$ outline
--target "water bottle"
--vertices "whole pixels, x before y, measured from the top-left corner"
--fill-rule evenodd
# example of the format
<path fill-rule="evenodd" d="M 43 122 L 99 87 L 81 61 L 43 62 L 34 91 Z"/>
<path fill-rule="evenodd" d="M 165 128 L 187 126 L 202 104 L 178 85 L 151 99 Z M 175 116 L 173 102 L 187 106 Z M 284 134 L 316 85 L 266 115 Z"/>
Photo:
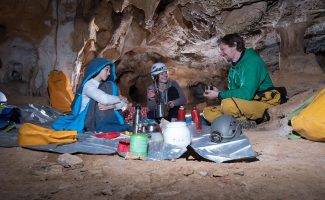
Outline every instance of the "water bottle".
<path fill-rule="evenodd" d="M 185 121 L 185 110 L 183 106 L 180 106 L 179 110 L 178 108 L 178 116 L 177 120 L 180 121 Z"/>
<path fill-rule="evenodd" d="M 140 128 L 141 130 L 141 122 L 142 118 L 141 111 L 141 107 L 138 103 L 135 107 L 135 113 L 133 119 L 133 128 L 132 126 L 133 133 L 137 133 Z"/>
<path fill-rule="evenodd" d="M 192 119 L 194 122 L 196 126 L 196 130 L 199 131 L 201 131 L 202 127 L 200 119 L 200 115 L 198 109 L 197 110 L 196 106 L 194 106 L 191 112 Z"/>
<path fill-rule="evenodd" d="M 156 105 L 155 114 L 155 118 L 159 118 L 157 119 L 165 117 L 165 105 L 163 103 L 159 103 Z"/>

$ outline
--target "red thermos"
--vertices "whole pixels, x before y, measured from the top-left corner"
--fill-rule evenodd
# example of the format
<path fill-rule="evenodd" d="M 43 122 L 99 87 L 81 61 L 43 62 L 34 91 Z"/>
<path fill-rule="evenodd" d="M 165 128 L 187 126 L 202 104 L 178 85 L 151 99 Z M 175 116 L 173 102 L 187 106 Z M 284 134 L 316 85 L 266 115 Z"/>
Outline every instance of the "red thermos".
<path fill-rule="evenodd" d="M 197 131 L 198 130 L 201 130 L 202 128 L 200 119 L 200 115 L 198 109 L 197 110 L 196 106 L 194 106 L 191 112 L 192 119 L 196 126 Z"/>
<path fill-rule="evenodd" d="M 177 120 L 180 121 L 185 121 L 185 110 L 183 106 L 180 106 L 179 110 L 178 108 L 178 116 Z"/>

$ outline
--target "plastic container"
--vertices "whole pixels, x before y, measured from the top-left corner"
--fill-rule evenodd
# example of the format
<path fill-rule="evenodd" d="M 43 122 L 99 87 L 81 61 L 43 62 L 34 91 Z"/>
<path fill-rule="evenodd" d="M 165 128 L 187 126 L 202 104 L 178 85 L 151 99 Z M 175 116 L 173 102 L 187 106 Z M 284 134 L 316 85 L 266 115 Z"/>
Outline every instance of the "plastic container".
<path fill-rule="evenodd" d="M 174 145 L 183 148 L 188 146 L 191 142 L 191 136 L 190 131 L 186 125 L 186 123 L 184 122 L 172 122 L 168 124 L 167 124 L 166 128 L 163 133 L 163 135 L 164 143 Z"/>
<path fill-rule="evenodd" d="M 154 132 L 150 134 L 150 141 L 153 142 L 163 142 L 163 137 L 161 133 L 159 132 Z"/>
<path fill-rule="evenodd" d="M 147 156 L 148 148 L 148 135 L 144 134 L 133 134 L 130 138 L 130 152 L 136 155 L 143 156 Z"/>
<path fill-rule="evenodd" d="M 186 124 L 189 130 L 190 130 L 191 137 L 192 141 L 194 137 L 197 137 L 196 126 L 192 119 L 193 118 L 187 118 L 186 120 Z"/>

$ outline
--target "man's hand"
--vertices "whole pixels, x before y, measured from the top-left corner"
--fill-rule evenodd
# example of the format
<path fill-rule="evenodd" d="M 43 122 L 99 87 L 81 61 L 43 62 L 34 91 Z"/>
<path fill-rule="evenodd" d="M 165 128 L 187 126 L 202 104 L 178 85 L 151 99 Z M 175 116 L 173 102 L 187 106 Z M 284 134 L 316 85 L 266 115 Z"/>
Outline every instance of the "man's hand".
<path fill-rule="evenodd" d="M 113 104 L 106 105 L 99 103 L 98 102 L 98 106 L 99 110 L 105 110 L 114 109 L 115 107 L 115 105 Z"/>
<path fill-rule="evenodd" d="M 204 91 L 203 96 L 209 99 L 216 99 L 218 96 L 220 91 L 215 87 L 213 87 L 213 90 L 205 90 L 205 93 Z"/>

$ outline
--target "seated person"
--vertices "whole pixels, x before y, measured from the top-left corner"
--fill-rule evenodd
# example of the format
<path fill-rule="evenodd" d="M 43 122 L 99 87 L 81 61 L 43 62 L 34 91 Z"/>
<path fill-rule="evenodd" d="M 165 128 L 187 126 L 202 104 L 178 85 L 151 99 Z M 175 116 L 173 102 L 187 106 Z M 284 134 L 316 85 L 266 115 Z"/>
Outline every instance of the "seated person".
<path fill-rule="evenodd" d="M 228 76 L 228 90 L 224 91 L 220 91 L 215 87 L 211 90 L 206 90 L 204 96 L 209 99 L 214 99 L 218 98 L 222 101 L 220 106 L 212 106 L 204 108 L 203 113 L 204 118 L 210 122 L 222 114 L 229 114 L 236 118 L 252 120 L 259 122 L 267 120 L 268 116 L 266 109 L 284 102 L 285 94 L 281 95 L 279 90 L 275 88 L 269 75 L 266 65 L 260 56 L 251 48 L 246 49 L 244 41 L 242 37 L 236 33 L 226 35 L 218 41 L 218 43 L 220 50 L 220 55 L 225 58 L 226 61 L 230 63 L 230 68 Z"/>
<path fill-rule="evenodd" d="M 153 84 L 150 85 L 147 90 L 147 101 L 148 113 L 147 115 L 149 119 L 156 119 L 160 117 L 155 116 L 155 111 L 157 107 L 158 102 L 162 103 L 168 109 L 168 113 L 165 120 L 171 121 L 172 117 L 177 119 L 178 110 L 180 106 L 186 104 L 186 98 L 182 90 L 176 81 L 168 79 L 167 66 L 163 63 L 155 63 L 151 69 L 151 76 L 153 80 Z"/>
<path fill-rule="evenodd" d="M 87 66 L 85 70 L 85 76 L 78 89 L 72 104 L 72 114 L 67 116 L 62 116 L 55 120 L 52 125 L 52 128 L 56 130 L 77 130 L 79 134 L 85 131 L 108 132 L 120 132 L 129 129 L 129 125 L 125 124 L 124 119 L 121 113 L 121 109 L 125 109 L 127 105 L 127 100 L 119 94 L 118 87 L 114 81 L 116 80 L 115 67 L 113 63 L 102 58 L 94 58 Z"/>

